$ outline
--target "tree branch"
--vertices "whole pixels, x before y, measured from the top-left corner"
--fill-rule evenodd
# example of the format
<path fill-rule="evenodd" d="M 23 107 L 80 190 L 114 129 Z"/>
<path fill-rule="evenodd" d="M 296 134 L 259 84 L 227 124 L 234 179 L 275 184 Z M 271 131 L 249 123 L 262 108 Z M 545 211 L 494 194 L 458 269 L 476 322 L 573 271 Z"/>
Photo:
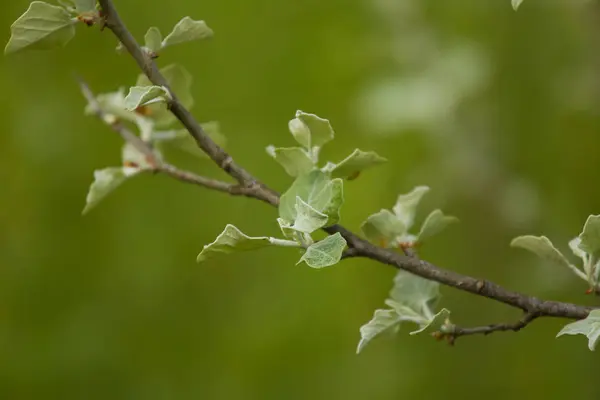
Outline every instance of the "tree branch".
<path fill-rule="evenodd" d="M 483 297 L 498 301 L 522 310 L 528 315 L 577 319 L 585 318 L 593 308 L 569 303 L 543 300 L 520 293 L 508 290 L 492 282 L 464 275 L 438 267 L 432 264 L 414 257 L 400 254 L 390 249 L 380 248 L 363 239 L 338 224 L 323 229 L 329 234 L 340 233 L 347 241 L 349 248 L 346 253 L 346 257 L 365 257 L 410 272 L 421 277 Z M 279 194 L 265 185 L 234 161 L 230 155 L 212 141 L 192 115 L 178 100 L 175 93 L 171 93 L 173 97 L 169 104 L 170 110 L 194 138 L 201 149 L 222 169 L 239 182 L 241 186 L 251 191 L 254 197 L 274 206 L 279 204 Z M 162 75 L 151 57 L 142 50 L 119 16 L 111 0 L 99 0 L 107 26 L 123 45 L 153 84 L 168 87 L 166 80 Z M 462 335 L 490 332 L 498 330 L 517 330 L 527 325 L 530 321 L 521 324 L 503 324 L 467 330 L 463 329 Z"/>

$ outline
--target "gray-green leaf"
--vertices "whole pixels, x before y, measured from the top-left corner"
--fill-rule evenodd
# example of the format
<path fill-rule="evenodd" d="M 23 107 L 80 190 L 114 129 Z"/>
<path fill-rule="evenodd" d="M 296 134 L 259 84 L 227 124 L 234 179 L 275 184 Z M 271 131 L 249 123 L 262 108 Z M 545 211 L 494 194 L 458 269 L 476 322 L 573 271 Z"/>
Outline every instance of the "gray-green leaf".
<path fill-rule="evenodd" d="M 370 215 L 365 222 L 361 225 L 361 229 L 366 238 L 370 241 L 382 247 L 393 247 L 397 238 L 404 234 L 407 231 L 404 225 L 396 216 L 396 215 L 388 210 L 383 209 L 377 213 Z"/>
<path fill-rule="evenodd" d="M 305 202 L 300 197 L 296 197 L 296 209 L 297 215 L 294 224 L 291 228 L 300 232 L 309 234 L 323 227 L 328 222 L 328 216 L 318 211 Z"/>
<path fill-rule="evenodd" d="M 315 243 L 308 247 L 306 251 L 298 262 L 298 264 L 303 261 L 312 268 L 321 268 L 333 265 L 339 262 L 344 249 L 346 245 L 346 242 L 339 232 L 331 235 L 320 241 Z"/>
<path fill-rule="evenodd" d="M 513 9 L 516 11 L 519 7 L 523 1 L 524 0 L 511 0 L 511 4 Z"/>
<path fill-rule="evenodd" d="M 391 330 L 397 330 L 403 319 L 393 310 L 383 309 L 376 310 L 372 319 L 360 328 L 361 339 L 357 347 L 357 354 L 360 353 L 369 342 L 384 332 Z"/>
<path fill-rule="evenodd" d="M 267 149 L 267 153 L 273 157 L 285 170 L 287 174 L 293 177 L 296 177 L 309 172 L 316 167 L 313 162 L 308 154 L 304 149 L 299 147 L 283 148 L 276 148 L 270 145 Z"/>
<path fill-rule="evenodd" d="M 111 192 L 127 179 L 136 175 L 141 171 L 139 168 L 125 167 L 112 167 L 94 171 L 94 181 L 91 186 L 87 195 L 86 204 L 82 214 L 86 214 Z"/>
<path fill-rule="evenodd" d="M 5 48 L 4 53 L 7 54 L 15 53 L 27 48 L 43 50 L 62 47 L 72 39 L 75 33 L 74 24 L 78 22 L 63 8 L 39 1 L 34 1 L 30 5 L 26 12 L 17 19 L 11 26 L 11 36 Z"/>
<path fill-rule="evenodd" d="M 167 35 L 162 42 L 162 48 L 173 45 L 190 41 L 204 39 L 212 36 L 213 32 L 203 20 L 196 21 L 188 16 L 186 16 L 177 23 L 173 29 L 172 32 Z"/>
<path fill-rule="evenodd" d="M 416 314 L 422 316 L 425 320 L 430 320 L 432 315 L 431 309 L 439 297 L 439 283 L 422 278 L 406 271 L 399 270 L 394 279 L 394 285 L 390 292 L 390 296 L 391 300 L 409 309 Z"/>
<path fill-rule="evenodd" d="M 307 149 L 312 152 L 314 148 L 319 148 L 334 138 L 334 132 L 330 124 L 329 120 L 321 118 L 314 114 L 310 114 L 299 110 L 296 113 L 296 118 L 289 122 L 289 127 L 290 131 L 298 143 Z"/>
<path fill-rule="evenodd" d="M 557 337 L 565 334 L 570 335 L 582 334 L 588 337 L 588 346 L 590 350 L 594 351 L 600 337 L 600 310 L 592 310 L 589 315 L 585 319 L 568 324 L 557 334 Z"/>
<path fill-rule="evenodd" d="M 160 30 L 156 27 L 152 27 L 148 29 L 145 35 L 145 47 L 149 50 L 155 53 L 159 52 L 162 46 L 162 36 Z"/>
<path fill-rule="evenodd" d="M 458 222 L 458 218 L 451 216 L 445 216 L 441 210 L 438 209 L 431 212 L 425 220 L 422 225 L 418 237 L 418 241 L 421 242 L 439 233 L 446 228 L 449 224 L 453 223 Z"/>
<path fill-rule="evenodd" d="M 81 14 L 82 13 L 96 12 L 96 5 L 97 1 L 95 0 L 76 0 L 74 1 L 77 12 Z"/>
<path fill-rule="evenodd" d="M 591 255 L 598 256 L 600 252 L 600 215 L 590 215 L 586 221 L 582 232 L 579 236 L 581 240 L 579 244 L 579 248 L 587 253 Z"/>
<path fill-rule="evenodd" d="M 165 87 L 159 86 L 135 86 L 130 88 L 128 95 L 125 98 L 125 108 L 131 111 L 136 110 L 138 107 L 165 101 L 170 98 L 168 91 Z"/>
<path fill-rule="evenodd" d="M 203 247 L 203 249 L 197 257 L 197 263 L 221 254 L 229 254 L 235 252 L 252 250 L 272 245 L 271 241 L 272 239 L 268 237 L 250 237 L 243 233 L 237 228 L 229 223 L 222 233 L 217 237 L 215 241 Z"/>
<path fill-rule="evenodd" d="M 289 222 L 294 222 L 297 214 L 296 207 L 296 197 L 299 197 L 313 208 L 329 217 L 328 224 L 330 225 L 336 223 L 339 219 L 339 210 L 343 202 L 343 181 L 340 179 L 331 180 L 326 174 L 319 170 L 314 170 L 308 174 L 302 175 L 297 178 L 291 186 L 281 197 L 279 207 L 279 213 L 280 217 Z"/>
<path fill-rule="evenodd" d="M 438 331 L 440 331 L 442 326 L 446 324 L 450 315 L 450 311 L 444 308 L 433 316 L 434 317 L 425 323 L 421 324 L 419 329 L 418 329 L 409 333 L 412 335 L 423 333 L 428 333 Z"/>
<path fill-rule="evenodd" d="M 538 236 L 526 235 L 524 236 L 516 237 L 511 242 L 511 247 L 519 247 L 528 250 L 532 252 L 544 260 L 559 266 L 572 269 L 571 265 L 564 255 L 557 249 L 554 246 L 548 238 L 544 236 Z"/>
<path fill-rule="evenodd" d="M 429 187 L 425 186 L 418 186 L 410 192 L 406 194 L 399 195 L 396 204 L 394 205 L 393 210 L 396 215 L 403 223 L 407 229 L 411 228 L 415 217 L 417 207 L 424 195 L 429 191 Z"/>
<path fill-rule="evenodd" d="M 387 162 L 387 159 L 383 158 L 373 151 L 365 152 L 358 149 L 355 149 L 351 154 L 335 166 L 331 171 L 332 177 L 337 177 L 347 179 L 353 179 L 357 177 L 359 173 L 368 168 Z"/>

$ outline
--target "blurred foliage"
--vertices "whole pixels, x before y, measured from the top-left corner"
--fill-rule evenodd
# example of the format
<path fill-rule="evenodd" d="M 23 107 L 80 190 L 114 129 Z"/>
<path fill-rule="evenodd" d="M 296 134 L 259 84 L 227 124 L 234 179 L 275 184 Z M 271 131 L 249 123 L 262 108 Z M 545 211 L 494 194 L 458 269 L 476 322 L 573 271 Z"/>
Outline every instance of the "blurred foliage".
<path fill-rule="evenodd" d="M 365 399 L 480 397 L 499 400 L 510 396 L 551 399 L 598 397 L 597 354 L 588 351 L 583 337 L 554 338 L 565 321 L 539 320 L 522 332 L 460 339 L 454 349 L 424 336 L 401 335 L 396 339 L 380 339 L 355 356 L 360 327 L 382 303 L 392 285 L 393 269 L 365 260 L 351 260 L 321 271 L 294 264 L 298 254 L 291 249 L 265 249 L 196 265 L 195 255 L 230 222 L 252 236 L 277 234 L 276 210 L 249 199 L 232 198 L 158 176 L 141 176 L 119 188 L 88 216 L 80 216 L 94 169 L 119 163 L 121 139 L 95 119 L 83 115 L 84 101 L 72 76 L 77 72 L 99 93 L 133 83 L 138 73 L 131 58 L 115 55 L 115 40 L 110 33 L 79 25 L 75 39 L 62 51 L 20 54 L 0 60 L 0 164 L 0 398 L 13 399 Z M 600 211 L 600 196 L 596 189 L 600 119 L 600 5 L 597 1 L 527 0 L 515 14 L 508 0 L 234 1 L 172 1 L 168 3 L 133 0 L 116 2 L 122 16 L 139 40 L 151 25 L 167 32 L 183 15 L 205 20 L 216 34 L 210 41 L 174 47 L 158 64 L 180 63 L 193 73 L 194 114 L 202 121 L 219 121 L 235 160 L 282 192 L 291 181 L 264 149 L 267 144 L 288 142 L 287 122 L 298 108 L 331 119 L 338 143 L 325 149 L 327 159 L 341 159 L 356 147 L 377 152 L 391 161 L 346 184 L 342 223 L 356 232 L 366 216 L 394 203 L 396 196 L 421 183 L 433 188 L 422 210 L 440 207 L 462 221 L 428 245 L 422 256 L 445 267 L 493 280 L 510 288 L 546 298 L 594 304 L 571 273 L 542 266 L 532 255 L 509 248 L 510 238 L 524 233 L 544 234 L 563 244 L 576 235 L 588 215 Z M 462 325 L 493 323 L 517 318 L 516 310 L 443 287 L 441 305 L 451 310 L 455 322 Z M 28 0 L 0 2 L 0 22 L 7 42 L 10 24 L 28 7 Z M 211 176 L 224 177 L 210 162 L 173 151 L 171 161 Z"/>

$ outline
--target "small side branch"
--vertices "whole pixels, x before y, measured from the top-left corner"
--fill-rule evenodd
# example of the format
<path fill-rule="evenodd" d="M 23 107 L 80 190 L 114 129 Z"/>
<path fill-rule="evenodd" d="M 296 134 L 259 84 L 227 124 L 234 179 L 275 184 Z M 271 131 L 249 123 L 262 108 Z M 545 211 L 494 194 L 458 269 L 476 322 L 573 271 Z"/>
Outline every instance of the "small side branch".
<path fill-rule="evenodd" d="M 450 344 L 454 344 L 457 338 L 462 336 L 475 335 L 479 334 L 486 335 L 496 332 L 505 331 L 510 331 L 517 332 L 525 327 L 540 316 L 538 313 L 532 312 L 528 312 L 523 315 L 523 317 L 514 323 L 492 324 L 483 326 L 467 328 L 463 328 L 453 325 L 447 329 L 433 333 L 433 336 L 439 339 L 446 339 Z"/>

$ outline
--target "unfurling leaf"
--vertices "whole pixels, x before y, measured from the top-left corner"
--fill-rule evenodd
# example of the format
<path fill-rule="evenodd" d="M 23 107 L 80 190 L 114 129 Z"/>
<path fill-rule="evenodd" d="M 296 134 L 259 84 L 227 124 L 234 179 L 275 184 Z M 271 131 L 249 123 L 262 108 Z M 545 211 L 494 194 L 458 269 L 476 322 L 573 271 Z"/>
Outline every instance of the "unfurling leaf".
<path fill-rule="evenodd" d="M 339 232 L 329 236 L 324 239 L 309 246 L 306 251 L 298 262 L 298 264 L 304 261 L 308 265 L 313 268 L 321 268 L 333 265 L 339 262 L 346 244 L 346 242 Z"/>
<path fill-rule="evenodd" d="M 15 53 L 27 48 L 31 49 L 42 50 L 62 47 L 72 39 L 75 33 L 75 29 L 74 25 L 78 22 L 63 8 L 39 1 L 34 1 L 30 5 L 27 11 L 16 20 L 11 26 L 11 36 L 4 50 L 5 54 Z"/>
<path fill-rule="evenodd" d="M 417 207 L 424 195 L 429 191 L 429 187 L 425 186 L 418 186 L 408 193 L 399 196 L 396 203 L 393 208 L 394 212 L 407 229 L 411 228 L 414 222 Z"/>
<path fill-rule="evenodd" d="M 511 243 L 511 247 L 519 247 L 531 251 L 545 261 L 552 263 L 559 266 L 571 269 L 574 268 L 560 251 L 553 246 L 552 242 L 547 237 L 543 236 L 538 237 L 530 235 L 522 236 L 513 239 Z"/>
<path fill-rule="evenodd" d="M 366 238 L 373 243 L 382 247 L 394 247 L 396 240 L 406 232 L 406 228 L 402 222 L 393 213 L 388 210 L 382 209 L 380 212 L 370 215 L 365 222 L 361 225 L 361 229 Z"/>
<path fill-rule="evenodd" d="M 145 47 L 149 50 L 155 53 L 159 52 L 162 46 L 162 36 L 160 30 L 156 27 L 149 28 L 144 37 L 145 41 Z"/>
<path fill-rule="evenodd" d="M 328 216 L 328 225 L 336 224 L 339 219 L 339 210 L 343 202 L 343 182 L 340 178 L 331 180 L 326 174 L 319 170 L 315 170 L 307 174 L 299 176 L 285 193 L 280 197 L 279 212 L 280 217 L 289 223 L 293 223 L 296 219 L 297 214 L 296 205 L 296 197 L 300 197 L 306 203 L 316 210 Z"/>
<path fill-rule="evenodd" d="M 379 309 L 376 310 L 372 319 L 360 328 L 360 332 L 361 338 L 357 347 L 357 354 L 361 352 L 368 343 L 377 336 L 387 331 L 399 329 L 399 326 L 403 319 L 393 310 L 387 309 Z"/>
<path fill-rule="evenodd" d="M 449 225 L 453 223 L 458 222 L 458 218 L 451 216 L 445 216 L 441 210 L 438 209 L 431 212 L 425 220 L 422 225 L 418 237 L 418 241 L 421 242 L 439 233 L 443 230 Z"/>
<path fill-rule="evenodd" d="M 252 250 L 273 245 L 272 244 L 272 238 L 266 237 L 250 237 L 241 232 L 238 228 L 230 224 L 228 224 L 222 233 L 217 237 L 215 241 L 205 246 L 198 256 L 196 262 L 200 262 L 218 255 L 221 254 L 229 254 L 235 252 Z"/>
<path fill-rule="evenodd" d="M 579 237 L 580 239 L 579 248 L 587 253 L 596 257 L 600 256 L 600 215 L 590 215 L 586 221 L 582 232 Z"/>
<path fill-rule="evenodd" d="M 557 335 L 557 337 L 564 335 L 572 335 L 581 334 L 588 337 L 588 346 L 591 351 L 594 351 L 600 337 L 600 310 L 592 310 L 586 318 L 566 325 Z"/>
<path fill-rule="evenodd" d="M 410 335 L 413 335 L 423 333 L 428 333 L 438 331 L 440 331 L 443 326 L 447 324 L 450 315 L 450 311 L 444 308 L 436 314 L 426 323 L 420 325 L 420 328 L 414 331 L 410 332 Z"/>
<path fill-rule="evenodd" d="M 334 132 L 330 124 L 329 120 L 321 118 L 314 114 L 305 113 L 299 110 L 296 113 L 296 118 L 289 122 L 289 130 L 299 144 L 312 153 L 316 147 L 318 149 L 326 143 L 330 141 L 334 138 Z"/>
<path fill-rule="evenodd" d="M 205 22 L 201 20 L 197 21 L 194 20 L 188 16 L 186 16 L 177 23 L 173 29 L 172 32 L 167 35 L 162 42 L 162 48 L 185 42 L 203 39 L 211 37 L 213 35 L 213 31 L 207 26 Z"/>
<path fill-rule="evenodd" d="M 94 171 L 94 181 L 89 190 L 86 200 L 86 205 L 83 211 L 83 215 L 87 213 L 101 201 L 105 197 L 127 179 L 136 175 L 142 170 L 138 168 L 128 167 L 112 167 Z"/>
<path fill-rule="evenodd" d="M 135 86 L 130 88 L 129 94 L 125 97 L 125 108 L 131 111 L 138 109 L 139 107 L 160 102 L 164 102 L 171 97 L 170 96 L 167 89 L 161 86 Z"/>
<path fill-rule="evenodd" d="M 359 173 L 368 168 L 387 162 L 388 160 L 371 151 L 365 152 L 358 149 L 355 149 L 351 154 L 331 169 L 331 176 L 346 179 L 350 179 L 357 176 Z"/>
<path fill-rule="evenodd" d="M 305 149 L 299 147 L 283 148 L 276 148 L 270 145 L 267 149 L 267 153 L 273 157 L 285 170 L 287 174 L 293 177 L 297 177 L 310 171 L 315 168 L 314 162 L 313 162 Z"/>
<path fill-rule="evenodd" d="M 192 78 L 191 74 L 184 68 L 176 64 L 172 64 L 161 69 L 160 71 L 166 79 L 171 94 L 175 95 L 183 106 L 189 109 L 193 106 L 194 102 L 191 92 Z M 177 120 L 170 111 L 162 103 L 148 105 L 146 113 L 155 123 L 157 128 L 164 128 L 169 126 Z M 145 75 L 141 74 L 138 78 L 136 86 L 151 86 L 153 85 Z"/>
<path fill-rule="evenodd" d="M 291 229 L 301 232 L 309 234 L 323 227 L 328 222 L 328 216 L 318 211 L 305 202 L 300 197 L 296 197 L 296 208 L 297 216 Z"/>

